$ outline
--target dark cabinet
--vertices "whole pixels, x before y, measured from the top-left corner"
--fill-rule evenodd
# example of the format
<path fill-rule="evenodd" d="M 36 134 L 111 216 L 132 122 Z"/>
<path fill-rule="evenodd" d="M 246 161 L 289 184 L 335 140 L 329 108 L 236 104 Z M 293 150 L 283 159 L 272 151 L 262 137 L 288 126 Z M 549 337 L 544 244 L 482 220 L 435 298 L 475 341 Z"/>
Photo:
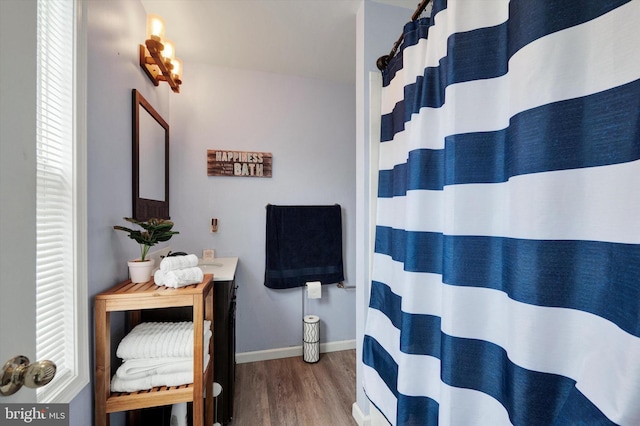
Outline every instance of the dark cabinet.
<path fill-rule="evenodd" d="M 230 423 L 233 417 L 233 409 L 235 382 L 235 368 L 236 362 L 235 357 L 236 347 L 235 326 L 236 288 L 235 279 L 231 281 L 215 281 L 214 286 L 215 295 L 214 300 L 214 354 L 214 381 L 222 385 L 222 394 L 218 397 L 216 418 L 219 423 L 224 424 Z"/>

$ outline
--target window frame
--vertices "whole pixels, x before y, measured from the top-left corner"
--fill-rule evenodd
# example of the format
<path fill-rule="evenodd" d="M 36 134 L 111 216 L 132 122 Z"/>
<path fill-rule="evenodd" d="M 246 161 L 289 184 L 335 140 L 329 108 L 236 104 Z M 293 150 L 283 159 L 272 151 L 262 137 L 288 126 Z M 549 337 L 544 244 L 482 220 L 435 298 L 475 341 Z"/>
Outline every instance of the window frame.
<path fill-rule="evenodd" d="M 70 350 L 74 353 L 74 365 L 68 367 L 70 374 L 37 390 L 36 397 L 38 403 L 69 403 L 90 381 L 89 346 L 88 285 L 87 236 L 87 154 L 86 150 L 87 140 L 86 118 L 87 100 L 86 94 L 87 80 L 87 62 L 86 41 L 87 37 L 86 0 L 72 0 L 74 8 L 74 33 L 73 38 L 74 62 L 72 66 L 73 90 L 72 98 L 73 106 L 72 128 L 73 133 L 72 150 L 72 197 L 73 201 L 72 212 L 72 230 L 67 230 L 72 237 L 73 260 L 70 267 L 73 278 L 71 302 L 69 308 L 73 309 Z"/>

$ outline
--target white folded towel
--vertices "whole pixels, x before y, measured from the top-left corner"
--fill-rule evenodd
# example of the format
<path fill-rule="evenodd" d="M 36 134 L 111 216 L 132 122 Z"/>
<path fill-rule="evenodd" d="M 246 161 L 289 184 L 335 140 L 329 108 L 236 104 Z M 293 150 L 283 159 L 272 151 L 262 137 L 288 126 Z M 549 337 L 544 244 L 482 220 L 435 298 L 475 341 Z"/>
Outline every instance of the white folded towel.
<path fill-rule="evenodd" d="M 198 266 L 198 257 L 194 254 L 191 254 L 183 256 L 175 256 L 165 257 L 160 263 L 160 270 L 165 273 L 170 271 L 187 268 L 194 267 Z"/>
<path fill-rule="evenodd" d="M 160 386 L 178 386 L 186 384 L 193 383 L 193 362 L 191 362 L 191 371 L 183 371 L 164 374 L 158 374 L 132 379 L 122 378 L 115 374 L 111 381 L 111 392 L 135 392 L 141 390 L 146 390 Z M 207 355 L 204 361 L 203 370 L 204 372 L 211 356 Z"/>
<path fill-rule="evenodd" d="M 162 358 L 171 357 L 193 357 L 194 341 L 193 322 L 146 322 L 138 325 L 125 336 L 119 344 L 116 353 L 119 358 L 124 359 Z M 205 320 L 204 327 L 203 342 L 208 342 L 212 335 L 211 326 L 211 321 Z"/>
<path fill-rule="evenodd" d="M 158 374 L 166 374 L 177 373 L 187 371 L 193 372 L 193 357 L 166 357 L 162 358 L 125 359 L 116 372 L 117 376 L 123 379 L 136 379 Z M 212 333 L 205 333 L 206 339 L 203 344 L 203 359 L 206 365 L 206 360 L 210 353 L 209 349 Z"/>
<path fill-rule="evenodd" d="M 167 358 L 129 359 L 124 361 L 121 366 L 117 369 L 116 374 L 119 378 L 131 380 L 159 374 L 168 374 L 193 371 L 193 358 L 189 357 L 169 357 Z"/>

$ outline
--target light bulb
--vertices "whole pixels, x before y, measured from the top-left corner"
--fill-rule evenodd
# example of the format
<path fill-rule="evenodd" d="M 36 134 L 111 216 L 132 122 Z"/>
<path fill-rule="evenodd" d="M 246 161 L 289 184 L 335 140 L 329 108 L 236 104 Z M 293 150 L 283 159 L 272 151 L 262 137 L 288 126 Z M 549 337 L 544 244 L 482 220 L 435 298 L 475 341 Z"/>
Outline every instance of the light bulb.
<path fill-rule="evenodd" d="M 164 41 L 163 42 L 164 48 L 162 52 L 161 52 L 163 57 L 166 61 L 170 61 L 174 59 L 175 57 L 175 49 L 174 44 L 172 41 L 166 40 Z"/>
<path fill-rule="evenodd" d="M 165 25 L 164 21 L 160 16 L 151 14 L 147 16 L 147 39 L 152 39 L 156 41 L 162 41 L 165 35 Z"/>
<path fill-rule="evenodd" d="M 173 78 L 177 80 L 181 80 L 182 74 L 182 61 L 179 59 L 172 59 L 171 62 L 173 66 L 172 72 Z"/>

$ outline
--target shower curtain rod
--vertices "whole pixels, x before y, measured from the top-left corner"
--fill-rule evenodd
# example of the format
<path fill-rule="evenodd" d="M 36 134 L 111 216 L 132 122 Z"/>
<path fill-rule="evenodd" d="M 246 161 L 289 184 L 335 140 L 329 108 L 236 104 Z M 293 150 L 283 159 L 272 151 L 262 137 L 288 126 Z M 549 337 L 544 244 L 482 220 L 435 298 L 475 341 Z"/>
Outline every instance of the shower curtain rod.
<path fill-rule="evenodd" d="M 398 49 L 404 38 L 404 35 L 400 35 L 400 36 L 393 46 L 393 47 L 389 55 L 385 55 L 380 57 L 376 62 L 376 64 L 379 70 L 382 71 L 387 67 L 390 61 L 395 55 Z M 432 0 L 422 0 L 413 14 L 411 18 L 411 22 L 417 20 L 424 11 L 427 6 Z"/>

